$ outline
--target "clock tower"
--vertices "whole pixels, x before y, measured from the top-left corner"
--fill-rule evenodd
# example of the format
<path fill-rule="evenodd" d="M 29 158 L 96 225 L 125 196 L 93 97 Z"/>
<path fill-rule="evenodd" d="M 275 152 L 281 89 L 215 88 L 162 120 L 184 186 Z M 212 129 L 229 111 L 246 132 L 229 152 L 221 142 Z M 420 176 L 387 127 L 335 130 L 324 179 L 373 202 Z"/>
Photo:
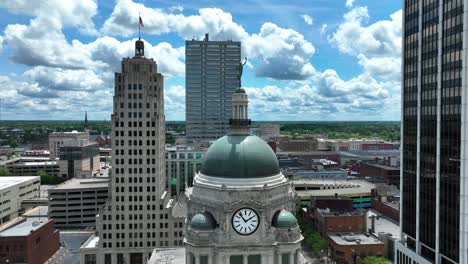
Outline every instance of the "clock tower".
<path fill-rule="evenodd" d="M 233 94 L 233 117 L 230 121 L 232 132 L 214 142 L 206 153 L 200 172 L 196 174 L 193 186 L 187 193 L 189 199 L 185 241 L 186 251 L 186 264 L 287 264 L 306 263 L 300 250 L 300 243 L 303 239 L 295 215 L 296 195 L 291 185 L 281 172 L 276 156 L 268 144 L 258 137 L 249 134 L 248 99 L 244 89 L 238 87 Z"/>

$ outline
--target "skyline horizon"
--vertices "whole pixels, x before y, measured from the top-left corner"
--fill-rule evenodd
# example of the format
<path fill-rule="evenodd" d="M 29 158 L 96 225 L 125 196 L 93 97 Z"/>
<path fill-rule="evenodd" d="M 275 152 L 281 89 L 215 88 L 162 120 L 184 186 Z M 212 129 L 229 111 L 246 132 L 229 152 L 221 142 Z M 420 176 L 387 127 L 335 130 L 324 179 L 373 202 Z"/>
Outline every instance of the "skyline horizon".
<path fill-rule="evenodd" d="M 138 37 L 138 12 L 144 23 L 141 33 L 146 49 L 146 57 L 154 58 L 165 79 L 165 110 L 168 120 L 183 121 L 185 117 L 185 40 L 200 39 L 208 32 L 211 40 L 232 40 L 242 42 L 242 57 L 249 57 L 242 81 L 251 101 L 251 118 L 266 120 L 309 120 L 309 116 L 314 116 L 314 120 L 401 120 L 400 80 L 401 64 L 401 4 L 390 0 L 376 2 L 367 0 L 321 2 L 300 0 L 296 5 L 285 5 L 278 0 L 269 3 L 249 2 L 251 9 L 239 8 L 225 0 L 218 1 L 215 6 L 206 2 L 195 3 L 185 0 L 174 3 L 141 3 L 131 0 L 119 0 L 111 4 L 95 0 L 86 0 L 66 5 L 57 0 L 48 0 L 43 4 L 29 6 L 16 1 L 0 3 L 0 59 L 0 99 L 3 106 L 2 117 L 34 120 L 71 119 L 86 108 L 101 118 L 110 117 L 114 87 L 113 76 L 119 69 L 121 59 L 132 55 L 134 42 Z M 50 12 L 48 5 L 59 7 Z"/>

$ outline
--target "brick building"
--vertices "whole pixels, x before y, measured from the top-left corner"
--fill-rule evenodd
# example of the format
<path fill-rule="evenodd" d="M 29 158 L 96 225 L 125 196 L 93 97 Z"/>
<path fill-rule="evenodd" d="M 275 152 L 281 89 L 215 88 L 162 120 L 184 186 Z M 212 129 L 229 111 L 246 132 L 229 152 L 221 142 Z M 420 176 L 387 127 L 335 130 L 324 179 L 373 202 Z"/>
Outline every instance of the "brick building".
<path fill-rule="evenodd" d="M 375 178 L 382 178 L 387 185 L 392 185 L 399 186 L 400 184 L 400 169 L 399 167 L 395 167 L 384 164 L 380 164 L 362 163 L 360 166 L 360 172 L 361 176 Z"/>
<path fill-rule="evenodd" d="M 331 196 L 324 196 L 322 197 L 311 197 L 311 201 L 308 212 L 309 212 L 308 218 L 309 222 L 312 222 L 320 233 L 326 237 L 327 233 L 348 232 L 364 232 L 366 229 L 366 212 L 362 209 L 353 209 L 353 199 L 345 197 Z"/>
<path fill-rule="evenodd" d="M 357 209 L 350 211 L 341 212 L 328 209 L 321 209 L 317 208 L 314 212 L 314 223 L 318 231 L 324 236 L 328 233 L 353 232 L 360 233 L 366 231 L 366 214 L 365 210 L 361 209 Z"/>
<path fill-rule="evenodd" d="M 53 220 L 38 221 L 30 219 L 22 219 L 18 222 L 1 230 L 0 231 L 0 263 L 12 263 L 21 264 L 25 263 L 30 264 L 44 264 L 59 248 L 59 232 L 54 229 L 54 224 Z"/>
<path fill-rule="evenodd" d="M 398 223 L 399 223 L 400 209 L 400 204 L 399 197 L 396 197 L 390 196 L 384 193 L 384 194 L 379 193 L 377 189 L 373 189 L 372 192 L 372 208 L 377 211 L 381 213 L 386 217 Z"/>
<path fill-rule="evenodd" d="M 345 211 L 349 211 L 353 210 L 353 201 L 351 198 L 345 197 L 340 197 L 337 195 L 333 196 L 311 196 L 310 200 L 310 204 L 311 210 L 313 210 L 317 208 L 324 209 L 336 210 Z"/>
<path fill-rule="evenodd" d="M 367 256 L 373 255 L 377 256 L 381 256 L 385 255 L 385 248 L 384 243 L 380 241 L 374 236 L 368 234 L 360 233 L 362 234 L 340 233 L 337 234 L 331 233 L 326 237 L 328 237 L 329 243 L 331 250 L 331 256 L 336 262 L 336 264 L 357 264 L 362 263 L 362 260 Z"/>

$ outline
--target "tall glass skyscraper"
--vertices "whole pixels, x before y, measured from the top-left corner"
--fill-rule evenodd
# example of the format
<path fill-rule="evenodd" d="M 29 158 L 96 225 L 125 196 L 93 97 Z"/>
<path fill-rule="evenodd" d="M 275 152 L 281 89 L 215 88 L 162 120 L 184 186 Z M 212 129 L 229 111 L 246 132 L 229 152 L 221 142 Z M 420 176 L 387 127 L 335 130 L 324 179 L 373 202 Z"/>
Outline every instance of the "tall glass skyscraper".
<path fill-rule="evenodd" d="M 232 116 L 232 95 L 235 89 L 240 86 L 238 65 L 240 64 L 241 48 L 241 43 L 234 41 L 209 41 L 207 33 L 203 41 L 195 40 L 186 41 L 186 131 L 187 139 L 192 142 L 205 142 L 219 138 L 228 133 L 229 127 L 229 120 Z"/>
<path fill-rule="evenodd" d="M 466 53 L 467 44 L 468 0 L 404 0 L 403 25 L 402 90 L 402 158 L 401 181 L 401 216 L 402 239 L 396 246 L 396 263 L 468 263 L 467 249 L 468 237 L 468 220 L 467 209 L 468 173 L 466 151 L 468 146 L 467 115 L 467 82 Z"/>

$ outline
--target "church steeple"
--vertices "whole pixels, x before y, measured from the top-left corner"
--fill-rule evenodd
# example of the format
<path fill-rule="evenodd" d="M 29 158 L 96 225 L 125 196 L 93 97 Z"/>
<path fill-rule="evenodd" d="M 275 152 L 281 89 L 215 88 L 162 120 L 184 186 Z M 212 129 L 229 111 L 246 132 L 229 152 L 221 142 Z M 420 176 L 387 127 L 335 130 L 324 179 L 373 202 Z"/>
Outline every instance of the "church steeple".
<path fill-rule="evenodd" d="M 84 130 L 87 131 L 88 129 L 88 122 L 87 111 L 85 111 L 84 127 Z"/>

